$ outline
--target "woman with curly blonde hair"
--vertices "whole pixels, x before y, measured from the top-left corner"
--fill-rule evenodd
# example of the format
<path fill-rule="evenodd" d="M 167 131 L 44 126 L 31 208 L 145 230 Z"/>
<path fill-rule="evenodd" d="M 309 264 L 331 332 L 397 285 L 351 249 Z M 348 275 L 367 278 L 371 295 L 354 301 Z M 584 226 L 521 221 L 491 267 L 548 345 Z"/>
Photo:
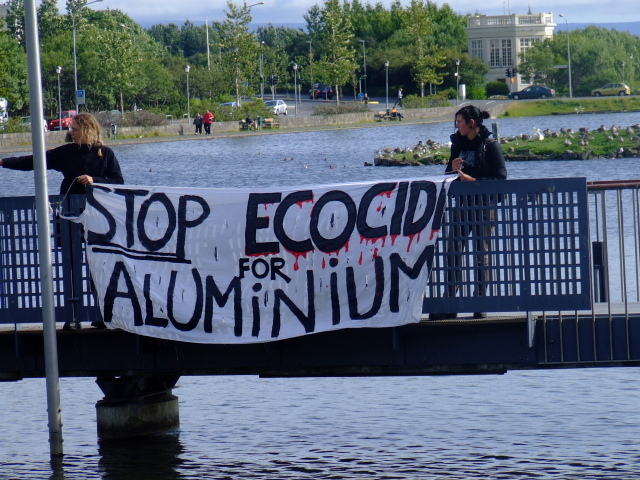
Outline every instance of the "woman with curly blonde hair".
<path fill-rule="evenodd" d="M 46 158 L 47 168 L 59 171 L 63 174 L 63 178 L 60 189 L 60 195 L 73 194 L 85 194 L 85 186 L 93 183 L 120 184 L 124 183 L 119 163 L 113 151 L 102 143 L 100 127 L 95 117 L 87 113 L 81 113 L 74 116 L 69 129 L 69 134 L 73 143 L 63 145 L 46 152 Z M 0 165 L 5 168 L 27 171 L 33 170 L 33 154 L 28 156 L 10 157 L 0 160 Z"/>

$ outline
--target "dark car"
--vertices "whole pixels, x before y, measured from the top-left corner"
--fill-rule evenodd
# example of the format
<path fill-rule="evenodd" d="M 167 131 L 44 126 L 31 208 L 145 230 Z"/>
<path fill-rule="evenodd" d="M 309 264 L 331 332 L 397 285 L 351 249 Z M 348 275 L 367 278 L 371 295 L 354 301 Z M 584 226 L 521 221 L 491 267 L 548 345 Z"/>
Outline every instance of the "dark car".
<path fill-rule="evenodd" d="M 309 98 L 312 99 L 317 98 L 315 99 L 321 98 L 327 100 L 332 100 L 334 93 L 333 89 L 331 85 L 326 85 L 319 83 L 314 84 L 314 88 L 309 91 Z"/>
<path fill-rule="evenodd" d="M 555 97 L 555 90 L 545 86 L 537 85 L 532 85 L 517 92 L 513 92 L 508 95 L 510 99 L 516 100 L 523 99 L 542 99 Z"/>

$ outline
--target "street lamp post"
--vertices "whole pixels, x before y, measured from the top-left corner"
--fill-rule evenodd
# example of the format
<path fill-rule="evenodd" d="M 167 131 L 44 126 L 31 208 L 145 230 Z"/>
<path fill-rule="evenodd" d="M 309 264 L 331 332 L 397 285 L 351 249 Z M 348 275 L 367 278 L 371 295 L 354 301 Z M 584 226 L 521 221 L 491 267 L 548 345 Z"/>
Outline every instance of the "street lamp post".
<path fill-rule="evenodd" d="M 459 69 L 460 61 L 458 58 L 455 63 L 456 63 L 456 71 L 455 75 L 456 79 L 456 106 L 458 105 L 459 93 Z"/>
<path fill-rule="evenodd" d="M 135 33 L 134 29 L 126 25 L 121 23 L 120 25 L 121 27 L 130 31 L 131 31 L 132 35 L 132 42 L 134 46 L 136 44 Z"/>
<path fill-rule="evenodd" d="M 570 45 L 570 39 L 568 23 L 567 18 L 562 14 L 558 15 L 565 20 L 567 31 L 567 63 L 568 71 L 569 93 L 569 97 L 572 98 L 572 83 L 571 68 Z"/>
<path fill-rule="evenodd" d="M 189 75 L 190 67 L 191 66 L 187 65 L 184 67 L 186 74 L 186 80 L 187 100 L 187 107 L 188 121 L 188 125 L 190 125 L 191 124 L 190 119 L 190 101 L 189 80 Z"/>
<path fill-rule="evenodd" d="M 298 103 L 297 96 L 297 71 L 298 67 L 297 63 L 294 63 L 293 67 L 294 75 L 294 106 L 295 104 L 294 112 L 294 116 L 298 117 L 297 116 L 297 107 Z"/>
<path fill-rule="evenodd" d="M 386 110 L 388 113 L 389 109 L 388 107 L 389 103 L 389 89 L 388 84 L 389 86 L 388 77 L 388 73 L 389 61 L 387 60 L 384 65 L 385 65 L 386 81 Z"/>
<path fill-rule="evenodd" d="M 208 21 L 208 17 L 205 17 L 206 35 L 207 56 L 207 60 L 208 70 L 210 70 L 210 51 L 209 38 Z"/>
<path fill-rule="evenodd" d="M 236 102 L 238 107 L 240 106 L 241 100 L 239 81 L 240 81 L 239 77 L 240 77 L 239 61 L 238 59 L 240 50 L 237 45 L 234 49 L 236 56 L 235 60 L 236 64 L 235 89 L 236 87 Z M 261 1 L 250 5 L 246 5 L 246 0 L 243 8 L 250 12 L 252 7 L 265 4 L 265 2 Z M 235 22 L 238 23 L 238 19 L 236 18 Z"/>
<path fill-rule="evenodd" d="M 363 57 L 364 77 L 364 93 L 368 95 L 367 84 L 367 74 L 366 53 L 366 45 L 365 47 L 366 41 L 363 39 L 358 40 L 362 43 L 363 49 Z"/>
<path fill-rule="evenodd" d="M 61 66 L 57 66 L 56 68 L 56 72 L 58 81 L 58 100 L 59 118 L 58 116 L 59 122 L 59 129 L 61 132 L 62 128 L 62 119 L 61 92 L 61 81 L 60 76 L 62 71 L 62 67 Z"/>
<path fill-rule="evenodd" d="M 72 25 L 73 47 L 74 71 L 75 102 L 75 109 L 77 113 L 79 107 L 78 102 L 78 85 L 77 66 L 76 43 L 76 33 L 75 18 L 77 11 L 72 14 Z M 77 10 L 79 10 L 91 4 L 101 2 L 104 0 L 94 0 L 83 5 Z"/>
<path fill-rule="evenodd" d="M 309 55 L 310 77 L 310 90 L 312 94 L 313 99 L 315 99 L 315 91 L 313 79 L 313 65 L 312 46 L 312 42 L 310 41 L 306 41 L 309 45 Z"/>
<path fill-rule="evenodd" d="M 622 76 L 623 84 L 625 81 L 625 62 L 623 61 L 621 62 L 622 70 Z"/>
<path fill-rule="evenodd" d="M 264 86 L 263 65 L 263 50 L 265 43 L 264 41 L 261 41 L 260 46 L 260 69 L 259 73 L 260 79 L 260 96 L 263 101 L 264 101 Z"/>

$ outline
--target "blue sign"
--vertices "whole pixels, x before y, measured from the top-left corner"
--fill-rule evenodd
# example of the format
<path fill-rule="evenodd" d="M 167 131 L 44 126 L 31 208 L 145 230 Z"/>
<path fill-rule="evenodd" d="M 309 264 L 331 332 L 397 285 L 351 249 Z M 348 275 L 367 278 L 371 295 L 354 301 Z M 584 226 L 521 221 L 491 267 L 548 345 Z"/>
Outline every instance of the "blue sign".
<path fill-rule="evenodd" d="M 85 90 L 83 89 L 78 89 L 76 92 L 76 100 L 78 104 L 85 104 Z"/>
<path fill-rule="evenodd" d="M 358 99 L 361 100 L 364 98 L 364 95 L 361 91 L 357 96 Z"/>

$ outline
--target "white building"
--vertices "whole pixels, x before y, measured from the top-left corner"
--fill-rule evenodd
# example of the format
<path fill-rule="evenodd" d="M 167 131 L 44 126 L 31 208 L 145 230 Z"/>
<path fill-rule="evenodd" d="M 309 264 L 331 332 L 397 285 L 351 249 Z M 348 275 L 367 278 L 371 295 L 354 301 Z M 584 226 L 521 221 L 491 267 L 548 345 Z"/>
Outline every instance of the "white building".
<path fill-rule="evenodd" d="M 553 37 L 555 25 L 552 13 L 524 14 L 515 14 L 496 16 L 481 15 L 469 17 L 466 29 L 468 37 L 468 50 L 470 56 L 479 58 L 490 67 L 490 71 L 486 76 L 487 82 L 496 81 L 502 81 L 510 85 L 511 91 L 517 91 L 528 85 L 523 80 L 519 74 L 513 79 L 508 78 L 506 74 L 507 68 L 517 68 L 519 60 L 518 54 L 524 52 L 536 42 Z"/>

